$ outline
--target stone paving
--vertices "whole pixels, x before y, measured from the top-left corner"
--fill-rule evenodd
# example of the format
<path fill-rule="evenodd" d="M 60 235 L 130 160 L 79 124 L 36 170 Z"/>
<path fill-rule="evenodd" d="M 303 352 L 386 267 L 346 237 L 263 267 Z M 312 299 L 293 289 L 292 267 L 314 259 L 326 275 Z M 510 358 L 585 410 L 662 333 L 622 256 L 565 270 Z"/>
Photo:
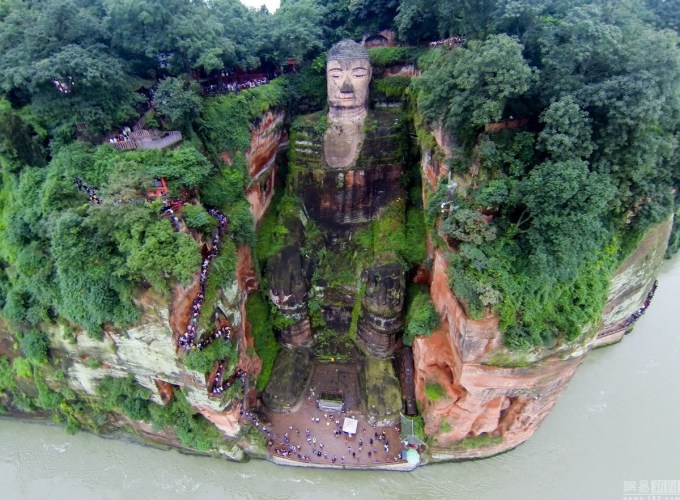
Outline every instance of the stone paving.
<path fill-rule="evenodd" d="M 271 423 L 267 426 L 271 433 L 268 448 L 269 453 L 292 460 L 327 466 L 374 466 L 378 464 L 404 463 L 400 458 L 401 448 L 398 426 L 376 427 L 369 424 L 361 411 L 361 402 L 359 398 L 358 378 L 356 365 L 320 364 L 315 366 L 309 386 L 306 390 L 303 401 L 294 413 L 276 413 L 269 411 L 265 414 Z M 341 412 L 321 410 L 317 407 L 317 399 L 322 391 L 336 392 L 342 390 L 345 400 L 345 410 Z M 357 435 L 350 436 L 342 432 L 344 417 L 351 417 L 358 420 Z"/>

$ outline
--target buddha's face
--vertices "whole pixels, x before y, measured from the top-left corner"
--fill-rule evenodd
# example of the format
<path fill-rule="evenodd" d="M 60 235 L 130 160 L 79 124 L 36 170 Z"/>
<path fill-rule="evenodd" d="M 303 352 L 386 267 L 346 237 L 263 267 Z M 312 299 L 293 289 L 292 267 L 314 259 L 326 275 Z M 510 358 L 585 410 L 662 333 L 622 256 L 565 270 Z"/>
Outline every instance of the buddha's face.
<path fill-rule="evenodd" d="M 368 94 L 368 89 L 371 76 L 371 67 L 368 59 L 330 59 L 327 65 L 327 86 L 328 102 L 330 107 L 348 109 L 365 107 Z"/>

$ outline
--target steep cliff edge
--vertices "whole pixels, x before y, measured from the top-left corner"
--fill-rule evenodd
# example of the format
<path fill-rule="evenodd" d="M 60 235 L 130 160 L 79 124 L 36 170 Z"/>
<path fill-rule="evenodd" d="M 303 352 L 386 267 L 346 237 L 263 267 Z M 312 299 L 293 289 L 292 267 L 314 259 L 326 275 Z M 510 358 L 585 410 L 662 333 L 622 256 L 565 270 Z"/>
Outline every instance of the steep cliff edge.
<path fill-rule="evenodd" d="M 668 219 L 647 231 L 637 248 L 618 268 L 612 280 L 598 335 L 590 334 L 575 343 L 560 343 L 552 349 L 542 349 L 526 353 L 514 353 L 504 348 L 497 316 L 489 315 L 479 320 L 468 319 L 464 309 L 449 288 L 446 261 L 440 250 L 435 250 L 430 291 L 433 302 L 442 320 L 441 327 L 428 338 L 418 337 L 413 343 L 416 395 L 425 423 L 425 432 L 436 440 L 430 450 L 433 461 L 487 457 L 515 447 L 531 437 L 553 406 L 575 371 L 590 349 L 620 339 L 629 326 L 621 326 L 623 321 L 640 307 L 651 287 L 662 260 L 672 220 Z"/>

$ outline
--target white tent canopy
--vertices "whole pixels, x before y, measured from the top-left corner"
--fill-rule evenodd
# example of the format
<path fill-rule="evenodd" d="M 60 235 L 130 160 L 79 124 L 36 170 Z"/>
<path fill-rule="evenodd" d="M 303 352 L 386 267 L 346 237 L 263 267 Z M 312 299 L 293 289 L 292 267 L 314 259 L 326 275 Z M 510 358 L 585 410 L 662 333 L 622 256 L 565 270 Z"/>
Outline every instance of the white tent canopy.
<path fill-rule="evenodd" d="M 342 428 L 343 432 L 350 434 L 357 434 L 358 420 L 350 417 L 346 417 L 343 422 L 343 426 Z"/>

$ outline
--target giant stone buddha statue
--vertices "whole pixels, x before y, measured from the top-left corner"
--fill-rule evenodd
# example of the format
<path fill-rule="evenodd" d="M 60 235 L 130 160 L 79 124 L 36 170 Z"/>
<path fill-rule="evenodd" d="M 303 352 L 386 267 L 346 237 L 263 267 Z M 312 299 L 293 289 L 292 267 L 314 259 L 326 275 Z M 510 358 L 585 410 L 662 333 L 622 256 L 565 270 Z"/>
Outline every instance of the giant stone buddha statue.
<path fill-rule="evenodd" d="M 343 40 L 329 49 L 327 61 L 327 110 L 297 118 L 291 128 L 287 188 L 298 195 L 303 210 L 288 213 L 283 219 L 286 231 L 284 247 L 267 261 L 269 296 L 279 318 L 281 342 L 290 347 L 280 351 L 264 400 L 271 409 L 293 407 L 309 375 L 310 357 L 309 348 L 316 336 L 313 325 L 322 317 L 326 335 L 330 329 L 338 338 L 353 334 L 365 362 L 360 371 L 367 415 L 370 422 L 394 422 L 401 406 L 399 387 L 390 359 L 401 346 L 401 332 L 404 326 L 405 266 L 394 250 L 380 242 L 364 244 L 358 234 L 376 219 L 379 225 L 388 211 L 396 224 L 404 224 L 405 198 L 403 182 L 405 138 L 398 108 L 368 109 L 369 86 L 372 74 L 368 51 L 361 45 L 350 40 Z M 307 242 L 310 219 L 315 227 L 316 243 Z M 380 393 L 372 400 L 368 393 Z M 319 232 L 324 243 L 319 244 Z"/>
<path fill-rule="evenodd" d="M 402 196 L 403 158 L 400 158 L 399 113 L 396 109 L 368 110 L 369 86 L 372 74 L 368 52 L 365 47 L 350 40 L 341 40 L 329 50 L 326 69 L 328 113 L 304 116 L 298 132 L 291 137 L 291 164 L 296 168 L 295 190 L 301 197 L 309 215 L 324 227 L 338 231 L 351 230 L 374 219 L 387 203 Z"/>

